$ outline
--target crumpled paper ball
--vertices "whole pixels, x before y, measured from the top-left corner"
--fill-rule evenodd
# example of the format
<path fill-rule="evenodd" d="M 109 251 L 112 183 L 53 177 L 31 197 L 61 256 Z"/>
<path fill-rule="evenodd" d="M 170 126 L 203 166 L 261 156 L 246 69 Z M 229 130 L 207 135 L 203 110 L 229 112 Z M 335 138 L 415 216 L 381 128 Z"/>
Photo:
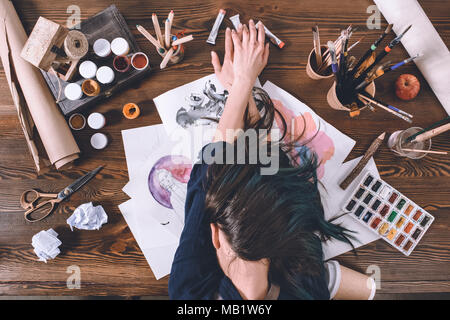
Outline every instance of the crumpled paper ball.
<path fill-rule="evenodd" d="M 34 247 L 34 251 L 39 258 L 39 261 L 43 261 L 43 262 L 47 263 L 47 261 L 55 258 L 60 253 L 59 246 L 63 243 L 57 238 L 58 234 L 52 229 L 46 231 L 44 230 L 34 235 L 32 239 L 32 246 Z"/>
<path fill-rule="evenodd" d="M 97 206 L 93 206 L 92 202 L 83 204 L 76 208 L 73 214 L 67 219 L 67 223 L 73 232 L 73 226 L 79 229 L 88 230 L 99 230 L 103 224 L 107 223 L 108 217 L 105 211 L 101 205 Z"/>

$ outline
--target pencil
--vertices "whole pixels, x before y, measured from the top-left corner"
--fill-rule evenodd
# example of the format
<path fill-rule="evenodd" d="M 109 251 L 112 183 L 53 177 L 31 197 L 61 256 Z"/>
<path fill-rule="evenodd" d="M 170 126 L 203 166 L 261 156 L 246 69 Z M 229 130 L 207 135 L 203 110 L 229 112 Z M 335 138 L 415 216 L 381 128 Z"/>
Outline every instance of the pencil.
<path fill-rule="evenodd" d="M 157 39 L 156 39 L 143 27 L 139 25 L 136 25 L 137 30 L 148 40 L 154 45 L 161 54 L 164 54 L 166 50 L 162 47 L 161 46 Z"/>
<path fill-rule="evenodd" d="M 375 153 L 384 140 L 385 138 L 386 133 L 384 132 L 374 140 L 367 151 L 366 152 L 363 157 L 356 166 L 344 180 L 340 185 L 340 187 L 344 190 L 352 183 L 361 172 L 364 168 L 370 159 Z"/>
<path fill-rule="evenodd" d="M 442 120 L 438 121 L 434 123 L 430 126 L 424 129 L 413 135 L 412 135 L 406 139 L 405 138 L 405 142 L 409 142 L 411 141 L 419 135 L 424 133 L 439 126 L 447 123 L 450 122 L 450 116 Z"/>
<path fill-rule="evenodd" d="M 163 69 L 167 66 L 168 63 L 174 52 L 174 51 L 173 47 L 169 49 L 163 59 L 160 65 L 160 68 Z"/>
<path fill-rule="evenodd" d="M 402 148 L 403 151 L 411 152 L 424 153 L 436 154 L 447 155 L 448 153 L 449 152 L 441 151 L 424 150 L 416 149 L 412 149 Z"/>
<path fill-rule="evenodd" d="M 320 68 L 322 64 L 322 58 L 320 42 L 319 31 L 317 24 L 315 27 L 312 27 L 313 36 L 313 40 L 315 51 L 316 63 L 318 68 Z"/>
<path fill-rule="evenodd" d="M 165 46 L 167 50 L 170 46 L 170 30 L 171 32 L 170 20 L 168 19 L 166 19 L 165 24 Z"/>
<path fill-rule="evenodd" d="M 412 142 L 422 142 L 426 140 L 430 139 L 436 136 L 449 130 L 450 130 L 450 123 L 448 123 L 444 125 L 433 129 L 421 134 L 416 137 L 415 138 Z"/>
<path fill-rule="evenodd" d="M 172 46 L 174 46 L 182 44 L 187 42 L 193 40 L 193 35 L 188 35 L 190 36 L 186 36 L 182 38 L 178 39 L 174 41 L 173 40 Z"/>
<path fill-rule="evenodd" d="M 174 11 L 172 10 L 171 10 L 168 16 L 168 18 L 170 22 L 170 26 L 172 27 L 174 15 Z"/>
<path fill-rule="evenodd" d="M 152 15 L 152 20 L 157 38 L 162 48 L 163 46 L 164 48 L 164 42 L 160 27 L 158 19 L 156 14 L 154 12 Z"/>

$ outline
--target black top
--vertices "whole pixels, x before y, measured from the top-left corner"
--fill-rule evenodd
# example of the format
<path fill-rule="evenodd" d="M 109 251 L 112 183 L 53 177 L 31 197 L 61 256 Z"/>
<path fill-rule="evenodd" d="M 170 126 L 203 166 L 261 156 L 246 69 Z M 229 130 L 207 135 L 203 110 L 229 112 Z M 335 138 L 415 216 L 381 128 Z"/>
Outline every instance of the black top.
<path fill-rule="evenodd" d="M 219 264 L 212 241 L 209 217 L 205 214 L 204 209 L 206 190 L 206 176 L 208 165 L 204 163 L 197 163 L 193 167 L 187 189 L 187 194 L 185 208 L 185 223 L 172 266 L 169 282 L 169 295 L 171 299 L 193 300 L 198 299 L 215 299 L 219 296 L 225 300 L 242 300 L 241 296 L 231 281 L 223 272 Z M 329 299 L 329 293 L 325 277 L 317 278 L 305 277 L 300 275 L 304 288 L 314 299 Z M 278 299 L 296 299 L 281 287 Z"/>

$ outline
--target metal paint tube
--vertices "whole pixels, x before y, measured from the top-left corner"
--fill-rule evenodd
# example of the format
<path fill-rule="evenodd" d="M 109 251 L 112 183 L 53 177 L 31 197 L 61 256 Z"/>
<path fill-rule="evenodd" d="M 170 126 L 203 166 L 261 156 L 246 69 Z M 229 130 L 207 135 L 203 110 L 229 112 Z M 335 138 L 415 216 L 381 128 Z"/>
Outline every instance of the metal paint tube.
<path fill-rule="evenodd" d="M 239 14 L 237 14 L 229 18 L 229 19 L 232 23 L 236 30 L 237 30 L 240 23 L 240 21 Z"/>
<path fill-rule="evenodd" d="M 211 31 L 209 36 L 206 42 L 211 44 L 215 45 L 215 41 L 218 34 L 219 29 L 224 17 L 226 12 L 224 9 L 220 9 L 219 12 L 218 16 L 217 16 L 214 24 Z"/>
<path fill-rule="evenodd" d="M 280 49 L 284 47 L 285 43 L 282 41 L 277 37 L 264 25 L 263 24 L 266 36 L 270 39 L 270 41 L 280 48 Z M 258 22 L 256 25 L 257 29 L 261 21 L 258 21 Z"/>

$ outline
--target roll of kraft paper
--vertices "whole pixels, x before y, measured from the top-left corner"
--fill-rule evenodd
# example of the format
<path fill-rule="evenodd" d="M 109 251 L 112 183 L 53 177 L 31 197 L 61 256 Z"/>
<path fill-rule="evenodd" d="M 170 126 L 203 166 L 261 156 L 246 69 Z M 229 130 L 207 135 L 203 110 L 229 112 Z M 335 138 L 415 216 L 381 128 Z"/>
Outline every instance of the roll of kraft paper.
<path fill-rule="evenodd" d="M 393 30 L 397 35 L 410 25 L 412 25 L 412 27 L 401 41 L 410 56 L 421 54 L 419 58 L 414 61 L 428 83 L 448 114 L 450 115 L 450 52 L 425 13 L 419 3 L 415 0 L 394 1 L 390 0 L 373 0 L 378 8 L 388 22 L 394 24 Z M 444 0 L 442 6 L 448 6 Z"/>
<path fill-rule="evenodd" d="M 21 58 L 20 55 L 27 38 L 24 28 L 10 0 L 0 0 L 0 52 L 2 61 L 11 91 L 14 103 L 18 111 L 19 119 L 23 129 L 38 172 L 42 170 L 44 165 L 54 164 L 58 170 L 68 168 L 75 159 L 79 158 L 80 151 L 66 122 L 55 102 L 39 70 Z M 38 153 L 32 131 L 34 124 L 47 154 L 48 160 L 42 159 Z M 27 118 L 28 111 L 32 119 Z"/>

